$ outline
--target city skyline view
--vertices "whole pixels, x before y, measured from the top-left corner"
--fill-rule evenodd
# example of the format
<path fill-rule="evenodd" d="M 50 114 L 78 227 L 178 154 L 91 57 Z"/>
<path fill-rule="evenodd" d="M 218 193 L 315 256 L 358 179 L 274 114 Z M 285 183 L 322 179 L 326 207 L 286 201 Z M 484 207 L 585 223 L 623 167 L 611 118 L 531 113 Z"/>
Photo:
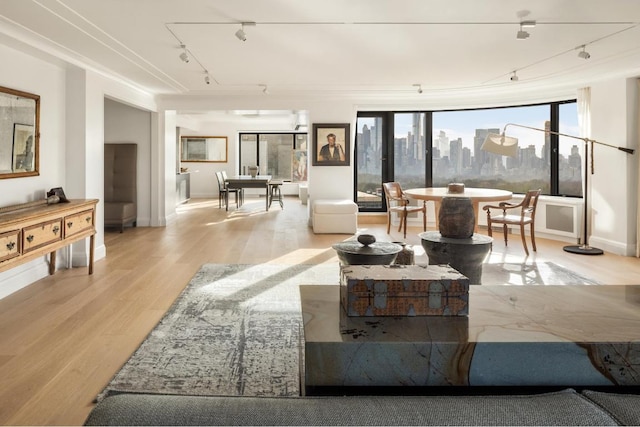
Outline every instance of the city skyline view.
<path fill-rule="evenodd" d="M 506 135 L 518 138 L 518 155 L 514 158 L 502 156 L 480 150 L 487 133 L 502 133 L 506 123 L 514 123 L 541 129 L 550 129 L 550 105 L 439 112 L 432 112 L 431 148 L 432 186 L 444 186 L 451 182 L 462 182 L 471 187 L 503 188 L 520 194 L 534 188 L 540 188 L 548 195 L 550 190 L 551 158 L 551 134 L 513 126 L 507 127 Z M 404 188 L 424 187 L 426 182 L 426 161 L 428 157 L 425 113 L 421 112 L 393 113 L 393 180 L 400 182 Z M 382 181 L 383 158 L 390 153 L 383 151 L 384 119 L 377 117 L 359 117 L 357 125 L 358 192 L 379 195 L 379 187 Z M 561 195 L 582 196 L 582 143 L 571 138 L 559 137 L 558 172 Z M 578 136 L 577 112 L 575 103 L 560 104 L 559 131 Z"/>

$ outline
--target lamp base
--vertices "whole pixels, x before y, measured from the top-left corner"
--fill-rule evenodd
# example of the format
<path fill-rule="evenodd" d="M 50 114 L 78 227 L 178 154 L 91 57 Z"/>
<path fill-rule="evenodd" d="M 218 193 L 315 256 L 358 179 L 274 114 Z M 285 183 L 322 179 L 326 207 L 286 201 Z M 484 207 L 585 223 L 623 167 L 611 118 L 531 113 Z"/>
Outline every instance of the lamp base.
<path fill-rule="evenodd" d="M 600 255 L 604 254 L 604 251 L 598 248 L 591 247 L 587 245 L 572 245 L 563 247 L 564 251 L 576 254 L 585 255 Z"/>

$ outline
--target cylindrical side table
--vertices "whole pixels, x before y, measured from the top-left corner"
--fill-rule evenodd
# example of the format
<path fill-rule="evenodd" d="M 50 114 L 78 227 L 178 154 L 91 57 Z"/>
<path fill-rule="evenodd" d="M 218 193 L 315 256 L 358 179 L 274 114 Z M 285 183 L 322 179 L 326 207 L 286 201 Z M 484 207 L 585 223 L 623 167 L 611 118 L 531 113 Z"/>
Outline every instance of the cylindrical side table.
<path fill-rule="evenodd" d="M 469 278 L 470 284 L 481 284 L 482 268 L 482 264 L 490 250 L 493 240 L 491 237 L 475 233 L 471 238 L 462 239 L 442 237 L 439 232 L 431 231 L 418 234 L 428 257 L 428 264 L 435 265 L 447 264 Z"/>

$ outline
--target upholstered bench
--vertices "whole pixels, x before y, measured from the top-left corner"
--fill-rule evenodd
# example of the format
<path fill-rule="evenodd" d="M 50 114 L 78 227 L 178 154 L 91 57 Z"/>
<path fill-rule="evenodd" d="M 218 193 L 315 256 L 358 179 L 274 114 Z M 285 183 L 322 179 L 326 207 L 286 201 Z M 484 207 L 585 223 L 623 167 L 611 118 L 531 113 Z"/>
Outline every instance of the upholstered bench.
<path fill-rule="evenodd" d="M 319 199 L 312 202 L 312 224 L 314 233 L 319 234 L 355 234 L 357 230 L 357 218 L 358 208 L 357 204 L 350 200 L 342 199 Z"/>

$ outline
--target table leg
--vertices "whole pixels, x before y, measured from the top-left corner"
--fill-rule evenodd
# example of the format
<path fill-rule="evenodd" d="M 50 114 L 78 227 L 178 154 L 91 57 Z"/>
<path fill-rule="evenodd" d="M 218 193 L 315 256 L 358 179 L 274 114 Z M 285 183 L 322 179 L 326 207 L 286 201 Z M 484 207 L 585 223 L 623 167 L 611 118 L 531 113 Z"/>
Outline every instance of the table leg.
<path fill-rule="evenodd" d="M 228 198 L 229 193 L 228 188 L 226 192 L 225 190 L 225 207 L 226 211 L 228 211 L 229 201 L 229 196 Z"/>
<path fill-rule="evenodd" d="M 88 271 L 89 275 L 93 274 L 94 255 L 95 239 L 95 234 L 94 234 L 90 236 L 90 249 L 89 262 Z"/>
<path fill-rule="evenodd" d="M 436 230 L 439 230 L 439 212 L 441 204 L 441 201 L 439 200 L 434 200 L 435 221 L 435 226 Z"/>
<path fill-rule="evenodd" d="M 265 188 L 266 194 L 266 211 L 270 210 L 269 209 L 269 204 L 270 206 L 269 199 L 269 184 L 267 183 Z"/>

